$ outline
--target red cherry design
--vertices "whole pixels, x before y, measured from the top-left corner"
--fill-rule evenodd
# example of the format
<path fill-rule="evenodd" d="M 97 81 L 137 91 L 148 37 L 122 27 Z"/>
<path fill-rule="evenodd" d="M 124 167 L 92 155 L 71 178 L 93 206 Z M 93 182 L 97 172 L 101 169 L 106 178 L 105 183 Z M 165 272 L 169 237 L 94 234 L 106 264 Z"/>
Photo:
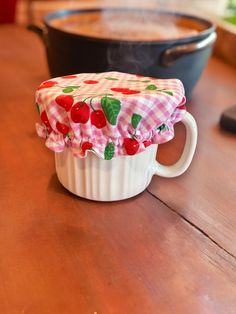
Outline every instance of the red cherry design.
<path fill-rule="evenodd" d="M 95 80 L 85 80 L 84 83 L 87 84 L 96 84 L 99 82 Z"/>
<path fill-rule="evenodd" d="M 99 129 L 100 129 L 106 126 L 106 119 L 104 114 L 102 110 L 94 110 L 91 114 L 90 118 L 91 120 L 91 124 L 95 126 Z"/>
<path fill-rule="evenodd" d="M 42 112 L 40 116 L 41 118 L 42 123 L 43 122 L 47 129 L 49 134 L 52 132 L 52 128 L 49 121 L 48 117 L 45 110 L 43 111 Z"/>
<path fill-rule="evenodd" d="M 122 92 L 129 91 L 129 88 L 123 88 L 115 87 L 110 89 L 113 91 L 118 92 Z"/>
<path fill-rule="evenodd" d="M 49 127 L 47 126 L 51 126 L 49 121 L 45 110 L 43 112 L 42 110 L 41 116 L 40 116 L 42 121 L 45 125 L 45 126 Z"/>
<path fill-rule="evenodd" d="M 122 94 L 127 95 L 137 94 L 141 92 L 137 90 L 125 90 L 127 91 L 123 91 Z"/>
<path fill-rule="evenodd" d="M 58 96 L 57 96 L 55 100 L 58 105 L 62 107 L 68 112 L 71 108 L 72 105 L 74 101 L 73 97 L 70 95 L 60 95 Z"/>
<path fill-rule="evenodd" d="M 135 155 L 137 152 L 139 148 L 139 144 L 137 140 L 132 138 L 124 138 L 124 146 L 126 151 L 128 155 Z"/>
<path fill-rule="evenodd" d="M 186 110 L 186 106 L 184 105 L 182 105 L 178 107 L 178 109 L 185 110 Z"/>
<path fill-rule="evenodd" d="M 56 126 L 57 130 L 64 135 L 68 134 L 69 132 L 69 127 L 67 125 L 63 124 L 58 121 L 57 120 Z"/>
<path fill-rule="evenodd" d="M 130 95 L 140 93 L 140 91 L 136 90 L 132 90 L 128 88 L 125 88 L 115 87 L 110 89 L 113 91 L 118 92 L 119 92 L 125 95 Z"/>
<path fill-rule="evenodd" d="M 55 81 L 45 81 L 47 82 L 43 82 L 38 88 L 38 90 L 45 88 L 49 88 L 52 87 L 58 83 Z"/>
<path fill-rule="evenodd" d="M 81 148 L 83 152 L 84 154 L 86 150 L 92 149 L 93 145 L 93 144 L 87 141 L 87 142 L 82 143 Z"/>
<path fill-rule="evenodd" d="M 53 130 L 51 126 L 49 127 L 47 127 L 48 134 L 50 134 Z"/>
<path fill-rule="evenodd" d="M 71 111 L 71 118 L 73 122 L 79 123 L 83 123 L 83 124 L 87 123 L 89 119 L 90 109 L 88 105 L 85 102 L 81 101 L 72 106 Z"/>
<path fill-rule="evenodd" d="M 75 75 L 65 75 L 67 76 L 62 76 L 63 79 L 72 79 L 78 77 Z"/>
<path fill-rule="evenodd" d="M 143 143 L 145 147 L 145 148 L 151 145 L 152 143 L 152 141 L 150 140 L 146 140 L 144 141 L 143 142 Z"/>

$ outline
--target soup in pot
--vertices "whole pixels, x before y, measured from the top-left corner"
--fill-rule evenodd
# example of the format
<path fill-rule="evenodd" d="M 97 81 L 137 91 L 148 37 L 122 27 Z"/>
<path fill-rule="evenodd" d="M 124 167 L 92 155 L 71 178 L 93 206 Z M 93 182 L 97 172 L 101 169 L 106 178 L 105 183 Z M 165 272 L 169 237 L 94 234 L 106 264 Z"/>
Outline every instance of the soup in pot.
<path fill-rule="evenodd" d="M 52 19 L 50 25 L 58 29 L 68 32 L 88 37 L 117 40 L 140 41 L 173 40 L 190 37 L 196 35 L 203 30 L 203 26 L 186 18 L 173 15 L 157 14 L 149 12 L 133 12 L 126 10 L 128 11 L 103 11 L 83 12 L 64 16 Z"/>

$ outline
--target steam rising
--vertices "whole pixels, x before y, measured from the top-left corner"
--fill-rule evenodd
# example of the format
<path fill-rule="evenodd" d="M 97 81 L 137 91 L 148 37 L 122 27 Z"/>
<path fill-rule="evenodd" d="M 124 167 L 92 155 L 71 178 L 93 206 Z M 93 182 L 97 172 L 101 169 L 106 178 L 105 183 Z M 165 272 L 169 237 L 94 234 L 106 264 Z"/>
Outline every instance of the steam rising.
<path fill-rule="evenodd" d="M 154 14 L 152 19 L 146 15 L 148 9 L 139 9 L 137 12 L 137 4 L 133 11 L 129 8 L 128 12 L 133 13 L 130 18 L 128 13 L 122 17 L 122 13 L 112 18 L 105 10 L 102 15 L 103 21 L 103 27 L 111 34 L 110 38 L 120 38 L 121 40 L 119 44 L 110 44 L 110 45 L 107 51 L 108 71 L 113 71 L 111 70 L 138 74 L 147 75 L 151 73 L 151 69 L 156 66 L 157 59 L 153 47 L 151 47 L 149 43 L 152 39 L 156 39 L 159 35 L 159 40 L 163 39 L 168 39 L 168 29 L 174 37 L 177 34 L 175 25 L 172 17 L 166 16 L 164 20 L 158 22 L 158 17 Z M 130 40 L 122 40 L 122 38 L 127 39 L 131 33 L 132 37 Z M 157 2 L 164 4 L 165 0 Z M 134 21 L 136 16 L 138 22 Z"/>
<path fill-rule="evenodd" d="M 153 55 L 153 51 L 150 47 L 150 45 L 141 45 L 143 44 L 134 45 L 130 43 L 122 43 L 118 46 L 110 45 L 107 52 L 107 58 L 109 66 L 108 67 L 108 71 L 113 71 L 111 70 L 125 72 L 136 74 L 141 73 L 144 75 L 148 74 L 147 69 L 152 66 L 153 62 L 153 58 L 150 57 Z"/>

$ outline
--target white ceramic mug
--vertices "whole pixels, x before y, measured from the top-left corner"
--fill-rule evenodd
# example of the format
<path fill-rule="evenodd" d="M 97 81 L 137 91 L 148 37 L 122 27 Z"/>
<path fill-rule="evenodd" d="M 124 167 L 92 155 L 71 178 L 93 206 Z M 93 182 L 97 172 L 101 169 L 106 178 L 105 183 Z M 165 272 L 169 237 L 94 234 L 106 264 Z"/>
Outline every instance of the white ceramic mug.
<path fill-rule="evenodd" d="M 158 145 L 153 144 L 146 148 L 145 151 L 133 156 L 123 156 L 115 158 L 111 160 L 104 160 L 98 157 L 94 153 L 89 152 L 86 158 L 77 158 L 73 156 L 72 152 L 68 149 L 60 153 L 55 153 L 56 170 L 58 178 L 62 185 L 71 192 L 83 198 L 100 201 L 112 201 L 126 199 L 141 193 L 149 184 L 153 175 L 158 175 L 164 177 L 175 177 L 180 175 L 186 171 L 192 160 L 195 151 L 197 140 L 197 126 L 195 121 L 191 114 L 186 112 L 181 122 L 185 125 L 186 131 L 186 140 L 183 152 L 179 160 L 174 164 L 170 166 L 166 166 L 162 165 L 156 161 L 156 156 Z"/>

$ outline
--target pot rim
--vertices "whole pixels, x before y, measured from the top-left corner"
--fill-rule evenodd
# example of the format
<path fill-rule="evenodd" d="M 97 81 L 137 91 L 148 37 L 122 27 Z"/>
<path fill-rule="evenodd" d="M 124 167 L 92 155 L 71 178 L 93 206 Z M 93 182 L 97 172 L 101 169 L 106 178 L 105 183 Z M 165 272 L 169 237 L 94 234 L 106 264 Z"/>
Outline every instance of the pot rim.
<path fill-rule="evenodd" d="M 112 44 L 117 44 L 124 43 L 148 45 L 153 44 L 162 44 L 164 45 L 169 44 L 169 45 L 177 43 L 179 44 L 182 43 L 182 44 L 197 41 L 201 39 L 206 37 L 215 31 L 216 27 L 211 21 L 201 17 L 184 13 L 178 12 L 173 12 L 165 10 L 151 9 L 128 8 L 122 7 L 118 8 L 106 7 L 98 7 L 100 8 L 77 9 L 64 9 L 55 11 L 48 14 L 44 17 L 43 21 L 47 28 L 58 32 L 71 37 L 85 39 L 90 41 L 101 42 Z M 178 39 L 154 40 L 136 40 L 116 39 L 102 38 L 91 36 L 78 34 L 54 27 L 49 22 L 55 18 L 72 15 L 80 13 L 103 12 L 101 11 L 109 11 L 113 12 L 126 11 L 138 12 L 143 11 L 150 13 L 156 13 L 159 15 L 164 15 L 177 17 L 181 17 L 198 22 L 198 23 L 207 26 L 204 30 L 199 32 L 198 34 Z"/>

